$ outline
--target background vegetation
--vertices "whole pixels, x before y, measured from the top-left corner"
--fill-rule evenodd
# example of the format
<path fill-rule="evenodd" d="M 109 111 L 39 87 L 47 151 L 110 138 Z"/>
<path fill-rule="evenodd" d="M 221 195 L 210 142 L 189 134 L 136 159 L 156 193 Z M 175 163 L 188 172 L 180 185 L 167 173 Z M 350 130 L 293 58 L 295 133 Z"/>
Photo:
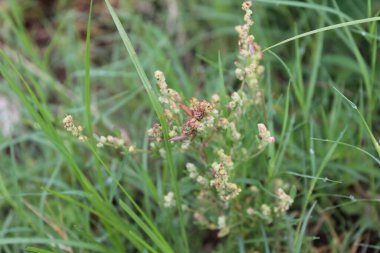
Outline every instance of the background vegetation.
<path fill-rule="evenodd" d="M 98 150 L 92 145 L 78 142 L 63 130 L 61 121 L 66 114 L 71 114 L 85 125 L 85 130 L 97 133 L 109 132 L 123 137 L 140 148 L 148 149 L 146 131 L 156 120 L 153 107 L 140 81 L 138 72 L 121 39 L 125 35 L 118 30 L 105 2 L 96 0 L 92 6 L 91 39 L 87 36 L 90 2 L 81 0 L 29 1 L 5 0 L 0 2 L 0 110 L 2 129 L 0 133 L 0 252 L 25 252 L 25 246 L 35 252 L 187 252 L 181 228 L 186 230 L 191 252 L 380 252 L 379 190 L 380 186 L 379 156 L 374 138 L 378 140 L 380 133 L 378 28 L 375 20 L 380 10 L 380 0 L 341 1 L 337 0 L 314 1 L 254 0 L 254 35 L 263 49 L 290 38 L 294 39 L 268 50 L 264 54 L 265 77 L 261 84 L 267 97 L 267 121 L 277 139 L 276 146 L 250 165 L 250 177 L 239 179 L 263 182 L 269 177 L 268 168 L 276 167 L 276 175 L 297 189 L 295 201 L 286 218 L 269 226 L 258 223 L 255 229 L 230 238 L 218 239 L 215 232 L 198 228 L 190 216 L 184 216 L 182 226 L 176 212 L 162 206 L 163 197 L 172 181 L 165 174 L 161 160 L 143 153 L 127 155 L 111 149 Z M 209 98 L 218 88 L 222 70 L 226 89 L 231 92 L 238 84 L 234 73 L 238 39 L 234 27 L 243 21 L 240 1 L 152 1 L 112 0 L 111 4 L 130 38 L 143 68 L 153 84 L 155 70 L 160 69 L 165 73 L 168 84 L 188 97 Z M 179 178 L 184 172 L 185 155 L 174 158 L 173 166 Z M 296 39 L 296 35 L 333 25 L 332 29 L 315 33 Z M 186 180 L 179 183 L 181 193 L 185 194 L 192 183 Z M 4 131 L 7 123 L 12 123 L 8 131 Z"/>

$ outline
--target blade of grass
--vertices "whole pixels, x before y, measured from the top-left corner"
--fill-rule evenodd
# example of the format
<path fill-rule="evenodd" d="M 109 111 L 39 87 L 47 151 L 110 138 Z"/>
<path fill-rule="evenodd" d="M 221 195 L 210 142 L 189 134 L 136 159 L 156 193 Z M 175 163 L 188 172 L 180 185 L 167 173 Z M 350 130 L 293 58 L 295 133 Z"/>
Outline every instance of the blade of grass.
<path fill-rule="evenodd" d="M 314 49 L 312 50 L 313 54 L 314 61 L 312 63 L 312 70 L 310 76 L 306 97 L 306 101 L 305 116 L 309 117 L 313 99 L 315 87 L 317 82 L 318 74 L 320 70 L 320 66 L 322 54 L 324 43 L 324 33 L 318 33 L 316 36 L 316 45 Z M 324 15 L 321 15 L 320 17 L 318 26 L 321 27 L 324 25 Z M 306 119 L 304 120 L 309 121 L 307 117 Z"/>
<path fill-rule="evenodd" d="M 219 93 L 221 94 L 221 98 L 222 104 L 226 104 L 227 98 L 227 92 L 225 86 L 225 82 L 223 72 L 223 65 L 220 50 L 218 53 L 218 62 L 219 80 Z"/>
<path fill-rule="evenodd" d="M 343 31 L 346 36 L 342 36 L 343 42 L 347 44 L 347 47 L 351 50 L 355 57 L 361 73 L 365 85 L 365 89 L 367 94 L 367 106 L 368 108 L 366 116 L 368 123 L 369 127 L 372 128 L 372 112 L 374 108 L 374 103 L 375 103 L 373 91 L 373 85 L 371 81 L 369 70 L 367 63 L 364 57 L 361 52 L 357 43 L 352 35 L 351 31 L 346 27 L 344 27 Z M 333 4 L 335 8 L 339 10 L 339 6 L 337 2 L 333 0 Z"/>
<path fill-rule="evenodd" d="M 22 244 L 44 244 L 49 245 L 54 244 L 58 244 L 85 249 L 90 250 L 93 252 L 107 252 L 107 250 L 101 246 L 93 243 L 87 243 L 79 241 L 64 240 L 56 239 L 40 238 L 36 237 L 30 238 L 15 237 L 11 238 L 0 238 L 0 245 Z"/>
<path fill-rule="evenodd" d="M 379 165 L 380 165 L 380 160 L 374 156 L 370 153 L 363 149 L 353 145 L 346 143 L 342 142 L 338 142 L 339 145 L 346 146 L 357 150 L 363 153 L 368 156 L 372 159 Z M 336 141 L 332 140 L 316 138 L 313 138 L 314 140 L 324 142 L 328 142 L 333 143 Z"/>
<path fill-rule="evenodd" d="M 54 253 L 56 252 L 46 250 L 33 247 L 26 247 L 25 250 L 30 252 L 39 253 Z"/>
<path fill-rule="evenodd" d="M 312 212 L 316 204 L 316 202 L 315 201 L 309 210 L 307 214 L 303 220 L 302 229 L 301 227 L 300 235 L 296 241 L 296 243 L 294 249 L 294 253 L 297 253 L 302 252 L 301 250 L 303 239 L 305 236 L 306 232 L 307 224 L 310 218 Z"/>
<path fill-rule="evenodd" d="M 298 39 L 301 38 L 309 36 L 315 34 L 327 31 L 345 27 L 367 23 L 371 22 L 378 21 L 380 20 L 380 17 L 371 17 L 373 18 L 360 19 L 352 21 L 345 22 L 328 26 L 321 28 L 309 31 L 292 37 L 275 44 L 264 49 L 263 52 L 267 51 L 268 50 Z"/>
<path fill-rule="evenodd" d="M 373 145 L 378 154 L 379 158 L 380 156 L 380 146 L 373 134 L 365 119 L 358 108 L 355 103 L 354 103 L 350 100 L 341 92 L 334 86 L 331 87 L 344 99 L 344 100 L 350 104 L 351 108 L 352 108 L 356 111 L 365 127 L 369 135 Z"/>
<path fill-rule="evenodd" d="M 86 40 L 85 62 L 85 69 L 84 86 L 85 105 L 86 111 L 86 115 L 88 134 L 91 135 L 92 131 L 91 109 L 91 89 L 90 68 L 90 51 L 91 29 L 91 22 L 92 12 L 93 0 L 91 0 L 90 3 L 90 7 L 88 17 L 87 29 Z"/>
<path fill-rule="evenodd" d="M 323 11 L 329 13 L 331 13 L 344 18 L 349 21 L 352 20 L 351 17 L 344 13 L 333 8 L 319 4 L 302 2 L 298 1 L 275 0 L 274 0 L 253 0 L 253 2 L 261 3 L 266 4 L 273 4 L 279 6 L 279 5 L 290 6 L 300 8 L 304 8 L 317 10 L 318 12 Z"/>

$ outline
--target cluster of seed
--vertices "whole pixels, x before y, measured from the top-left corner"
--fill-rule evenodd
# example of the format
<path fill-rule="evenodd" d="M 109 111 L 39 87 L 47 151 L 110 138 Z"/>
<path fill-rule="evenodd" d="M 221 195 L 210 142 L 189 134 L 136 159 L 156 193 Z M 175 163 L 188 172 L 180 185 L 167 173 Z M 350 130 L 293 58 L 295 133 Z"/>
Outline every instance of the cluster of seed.
<path fill-rule="evenodd" d="M 235 114 L 239 115 L 243 113 L 242 112 L 243 102 L 244 102 L 248 99 L 246 99 L 246 95 L 244 92 L 240 92 L 241 94 L 240 96 L 238 92 L 233 92 L 231 95 L 231 100 L 228 104 L 228 108 L 229 108 L 232 110 L 234 110 Z"/>
<path fill-rule="evenodd" d="M 273 219 L 272 214 L 272 210 L 269 205 L 265 204 L 262 204 L 260 208 L 260 210 L 262 217 L 268 224 L 272 223 Z"/>
<path fill-rule="evenodd" d="M 203 132 L 207 129 L 214 127 L 215 116 L 217 116 L 218 112 L 214 107 L 214 103 L 207 102 L 206 100 L 200 101 L 195 98 L 191 98 L 190 101 L 189 107 L 183 104 L 181 96 L 175 90 L 168 88 L 164 74 L 160 71 L 156 71 L 155 74 L 157 84 L 160 90 L 160 94 L 159 101 L 165 106 L 164 114 L 169 124 L 170 129 L 169 132 L 170 141 L 174 142 L 177 141 L 183 141 L 181 145 L 181 149 L 186 150 L 190 144 L 190 139 L 193 139 L 198 133 Z M 156 124 L 148 130 L 148 134 L 153 142 L 151 142 L 151 147 L 158 147 L 163 137 L 160 124 Z M 188 116 L 186 121 L 181 127 L 177 123 L 183 120 L 180 114 L 180 109 Z M 216 102 L 220 100 L 218 95 L 214 95 L 212 99 Z"/>
<path fill-rule="evenodd" d="M 103 136 L 100 136 L 97 141 L 98 141 L 96 147 L 100 148 L 104 147 L 106 145 L 111 146 L 116 148 L 123 147 L 128 148 L 129 153 L 134 153 L 136 150 L 135 146 L 131 145 L 130 146 L 126 146 L 124 139 L 109 135 L 107 137 Z M 76 126 L 74 123 L 73 118 L 71 115 L 67 115 L 63 120 L 63 124 L 65 129 L 70 132 L 74 136 L 78 138 L 81 142 L 84 142 L 88 140 L 88 137 L 83 135 L 82 133 L 84 128 L 80 125 Z"/>
<path fill-rule="evenodd" d="M 217 154 L 221 163 L 226 167 L 224 168 L 228 170 L 228 171 L 233 169 L 234 164 L 232 160 L 231 156 L 225 154 L 224 150 L 223 149 L 219 149 L 217 152 Z"/>
<path fill-rule="evenodd" d="M 173 207 L 175 206 L 174 193 L 172 192 L 168 192 L 164 197 L 164 207 L 169 208 Z"/>
<path fill-rule="evenodd" d="M 67 115 L 63 120 L 63 124 L 65 129 L 70 132 L 73 136 L 77 137 L 79 141 L 83 142 L 87 141 L 88 138 L 84 135 L 82 134 L 83 130 L 83 127 L 80 125 L 76 126 L 74 123 L 73 118 L 71 115 Z"/>
<path fill-rule="evenodd" d="M 233 141 L 239 141 L 241 137 L 241 135 L 239 131 L 237 130 L 235 122 L 233 121 L 230 122 L 228 119 L 223 117 L 224 118 L 220 118 L 217 124 L 217 128 L 218 127 L 225 130 L 229 129 L 231 132 L 231 137 Z"/>
<path fill-rule="evenodd" d="M 172 89 L 168 88 L 168 86 L 166 82 L 166 79 L 162 71 L 157 70 L 154 75 L 157 81 L 157 85 L 159 86 L 160 92 L 159 101 L 167 106 L 167 109 L 164 111 L 166 116 L 169 118 L 172 118 L 174 113 L 178 114 L 180 111 L 179 105 L 182 101 L 182 99 L 178 92 Z"/>
<path fill-rule="evenodd" d="M 209 186 L 209 182 L 206 177 L 202 176 L 198 171 L 198 170 L 194 164 L 192 163 L 187 163 L 186 166 L 186 168 L 189 174 L 189 177 L 194 180 L 198 183 L 203 187 L 207 187 Z"/>
<path fill-rule="evenodd" d="M 239 60 L 235 62 L 236 68 L 235 73 L 237 78 L 247 84 L 252 91 L 254 95 L 254 102 L 259 104 L 262 99 L 262 93 L 259 89 L 258 85 L 260 76 L 264 71 L 264 67 L 260 63 L 262 56 L 261 48 L 258 44 L 254 42 L 254 36 L 248 33 L 253 24 L 251 17 L 252 13 L 251 7 L 252 5 L 250 1 L 248 1 L 243 3 L 242 8 L 245 12 L 244 20 L 245 24 L 235 27 L 235 28 L 239 35 Z"/>
<path fill-rule="evenodd" d="M 237 185 L 235 183 L 231 183 L 229 180 L 229 175 L 225 167 L 224 163 L 220 162 L 221 163 L 214 162 L 212 165 L 212 175 L 214 179 L 210 181 L 210 185 L 214 187 L 215 187 L 216 190 L 220 198 L 224 201 L 228 201 L 232 199 L 236 198 L 241 191 L 241 188 Z"/>
<path fill-rule="evenodd" d="M 278 188 L 276 192 L 277 200 L 276 205 L 274 208 L 274 212 L 279 215 L 283 215 L 289 208 L 293 202 L 293 200 L 290 196 L 286 194 L 282 188 Z"/>
<path fill-rule="evenodd" d="M 109 135 L 107 137 L 103 136 L 100 136 L 99 141 L 98 139 L 97 147 L 100 148 L 104 147 L 106 145 L 111 146 L 116 148 L 125 147 L 129 149 L 127 150 L 131 153 L 134 153 L 136 149 L 135 146 L 131 145 L 128 147 L 126 144 L 124 139 Z"/>
<path fill-rule="evenodd" d="M 204 132 L 208 129 L 214 126 L 215 117 L 213 117 L 218 115 L 218 111 L 214 108 L 214 104 L 206 101 L 207 100 L 200 101 L 194 97 L 190 99 L 190 107 L 184 106 L 186 105 L 181 105 L 181 107 L 185 113 L 189 116 L 187 120 L 182 129 L 182 137 L 194 137 L 200 132 Z"/>
<path fill-rule="evenodd" d="M 246 213 L 251 216 L 254 216 L 259 217 L 264 220 L 267 224 L 269 224 L 273 222 L 274 218 L 282 217 L 289 209 L 293 202 L 294 201 L 292 197 L 285 193 L 285 191 L 281 188 L 277 188 L 275 192 L 276 196 L 276 201 L 273 206 L 272 204 L 271 206 L 265 203 L 260 205 L 258 209 L 257 210 L 253 209 L 255 208 L 249 207 L 246 209 Z M 254 185 L 250 189 L 253 194 L 257 196 L 258 190 Z"/>
<path fill-rule="evenodd" d="M 275 139 L 271 134 L 269 130 L 268 131 L 265 125 L 261 123 L 258 124 L 259 137 L 261 141 L 260 148 L 264 148 L 267 145 L 275 142 Z"/>
<path fill-rule="evenodd" d="M 152 128 L 148 129 L 148 132 L 147 130 L 148 135 L 153 141 L 157 142 L 161 142 L 163 134 L 162 135 L 162 130 L 160 125 L 156 123 L 157 124 L 154 124 Z"/>
<path fill-rule="evenodd" d="M 230 230 L 229 226 L 227 226 L 226 219 L 226 218 L 223 214 L 222 216 L 219 216 L 217 222 L 217 227 L 219 230 L 218 234 L 216 235 L 220 238 L 225 236 L 229 234 Z"/>
<path fill-rule="evenodd" d="M 186 166 L 186 168 L 189 174 L 189 177 L 194 180 L 198 183 L 203 187 L 207 187 L 209 186 L 209 182 L 206 177 L 203 176 L 199 174 L 198 170 L 194 164 L 192 163 L 187 163 Z"/>

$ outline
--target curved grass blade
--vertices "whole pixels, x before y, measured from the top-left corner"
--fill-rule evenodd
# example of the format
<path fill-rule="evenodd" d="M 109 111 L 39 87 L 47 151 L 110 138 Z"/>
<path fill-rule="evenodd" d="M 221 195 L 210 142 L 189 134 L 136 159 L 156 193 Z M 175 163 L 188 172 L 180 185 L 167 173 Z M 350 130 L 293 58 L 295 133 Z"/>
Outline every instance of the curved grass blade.
<path fill-rule="evenodd" d="M 301 249 L 302 244 L 303 240 L 304 236 L 305 237 L 307 225 L 310 218 L 312 212 L 316 204 L 316 202 L 314 202 L 304 219 L 300 233 L 300 234 L 297 241 L 296 240 L 296 244 L 294 248 L 294 253 L 298 253 L 302 252 Z"/>
<path fill-rule="evenodd" d="M 26 247 L 25 250 L 29 252 L 40 253 L 54 253 L 56 252 L 46 250 L 33 247 Z"/>
<path fill-rule="evenodd" d="M 380 17 L 374 17 L 370 18 L 362 19 L 351 21 L 345 22 L 337 24 L 324 27 L 307 32 L 297 35 L 282 41 L 266 48 L 262 51 L 264 52 L 275 47 L 282 45 L 295 40 L 315 34 L 327 31 L 345 27 L 367 23 L 376 21 L 380 21 Z"/>
<path fill-rule="evenodd" d="M 90 4 L 90 8 L 88 16 L 87 30 L 86 39 L 85 63 L 85 76 L 84 81 L 85 87 L 84 91 L 85 101 L 86 114 L 87 128 L 87 132 L 91 134 L 92 132 L 91 108 L 91 89 L 90 68 L 90 48 L 91 26 L 91 22 L 92 12 L 93 0 L 91 0 Z"/>
<path fill-rule="evenodd" d="M 87 243 L 79 241 L 74 241 L 58 239 L 38 238 L 33 237 L 33 238 L 12 237 L 14 238 L 1 238 L 0 241 L 0 245 L 24 244 L 47 244 L 45 245 L 57 244 L 69 246 L 84 249 L 91 250 L 91 252 L 107 252 L 107 250 L 101 246 L 93 243 Z"/>

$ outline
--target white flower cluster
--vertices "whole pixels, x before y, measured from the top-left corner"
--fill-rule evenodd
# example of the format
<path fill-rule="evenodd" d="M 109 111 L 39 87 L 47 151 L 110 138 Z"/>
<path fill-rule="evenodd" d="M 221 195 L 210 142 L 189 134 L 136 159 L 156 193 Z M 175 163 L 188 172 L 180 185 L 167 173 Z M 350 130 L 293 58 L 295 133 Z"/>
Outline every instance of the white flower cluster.
<path fill-rule="evenodd" d="M 272 137 L 270 132 L 263 123 L 259 123 L 258 125 L 259 137 L 261 141 L 260 148 L 262 148 L 269 144 L 273 143 L 275 142 L 275 138 L 273 136 Z"/>
<path fill-rule="evenodd" d="M 231 156 L 229 156 L 225 154 L 223 149 L 219 149 L 217 152 L 217 154 L 221 163 L 225 164 L 224 165 L 227 170 L 232 170 L 234 165 L 233 161 L 232 160 Z"/>
<path fill-rule="evenodd" d="M 218 235 L 219 238 L 223 237 L 227 235 L 228 235 L 230 230 L 226 223 L 226 218 L 223 214 L 223 216 L 219 216 L 218 219 L 217 226 L 219 230 Z"/>
<path fill-rule="evenodd" d="M 193 179 L 202 186 L 206 187 L 209 186 L 209 181 L 203 176 L 199 174 L 197 169 L 195 165 L 192 163 L 186 163 L 186 168 L 189 174 L 189 177 Z"/>
<path fill-rule="evenodd" d="M 83 127 L 80 125 L 76 126 L 74 123 L 73 118 L 71 115 L 67 115 L 63 120 L 64 127 L 67 131 L 71 132 L 72 135 L 78 138 L 79 141 L 83 142 L 87 141 L 87 137 L 82 134 L 83 130 Z"/>
<path fill-rule="evenodd" d="M 210 185 L 214 187 L 218 193 L 219 196 L 221 200 L 228 201 L 235 198 L 236 198 L 241 191 L 240 187 L 234 183 L 229 182 L 229 175 L 225 167 L 224 163 L 220 163 L 214 162 L 212 165 L 212 174 L 214 178 L 214 179 L 210 181 Z"/>
<path fill-rule="evenodd" d="M 157 84 L 159 87 L 161 95 L 160 94 L 159 100 L 161 103 L 167 105 L 169 109 L 164 110 L 166 116 L 169 118 L 172 118 L 172 112 L 177 113 L 177 115 L 180 111 L 180 106 L 179 108 L 178 103 L 182 102 L 182 99 L 178 92 L 172 89 L 168 88 L 168 86 L 166 82 L 166 79 L 162 71 L 161 71 L 156 70 L 154 75 L 157 81 Z"/>
<path fill-rule="evenodd" d="M 275 204 L 273 208 L 272 208 L 266 204 L 262 204 L 260 208 L 261 213 L 262 217 L 268 224 L 272 222 L 274 217 L 280 217 L 286 213 L 290 207 L 294 200 L 288 195 L 284 192 L 282 188 L 278 188 L 276 191 L 276 195 L 277 199 Z"/>
<path fill-rule="evenodd" d="M 110 135 L 106 137 L 104 136 L 100 136 L 99 140 L 97 144 L 97 147 L 101 148 L 102 147 L 106 144 L 108 144 L 119 147 L 124 145 L 124 140 L 120 138 L 118 138 Z"/>
<path fill-rule="evenodd" d="M 175 206 L 174 193 L 172 192 L 168 192 L 164 197 L 164 207 L 169 208 L 173 207 Z"/>
<path fill-rule="evenodd" d="M 254 95 L 254 103 L 258 103 L 261 101 L 262 93 L 259 89 L 258 85 L 259 81 L 259 78 L 264 71 L 264 67 L 259 64 L 262 58 L 262 54 L 260 46 L 254 42 L 254 36 L 249 33 L 251 26 L 252 28 L 253 22 L 251 18 L 252 14 L 252 9 L 251 11 L 252 3 L 249 1 L 247 1 L 242 4 L 242 8 L 245 12 L 244 18 L 245 24 L 235 27 L 235 28 L 239 35 L 239 42 L 238 42 L 240 50 L 239 53 L 239 60 L 235 63 L 237 67 L 235 71 L 236 77 L 244 83 L 247 83 L 248 87 L 253 91 Z"/>
<path fill-rule="evenodd" d="M 277 214 L 281 215 L 285 213 L 289 208 L 293 202 L 293 200 L 290 196 L 285 193 L 283 189 L 279 188 L 276 192 L 277 200 L 276 205 L 274 208 L 274 212 Z"/>
<path fill-rule="evenodd" d="M 240 140 L 241 136 L 240 132 L 237 130 L 235 122 L 231 121 L 231 122 L 226 118 L 220 118 L 217 124 L 217 126 L 221 128 L 226 130 L 229 129 L 231 130 L 231 136 L 233 141 L 237 141 Z"/>

